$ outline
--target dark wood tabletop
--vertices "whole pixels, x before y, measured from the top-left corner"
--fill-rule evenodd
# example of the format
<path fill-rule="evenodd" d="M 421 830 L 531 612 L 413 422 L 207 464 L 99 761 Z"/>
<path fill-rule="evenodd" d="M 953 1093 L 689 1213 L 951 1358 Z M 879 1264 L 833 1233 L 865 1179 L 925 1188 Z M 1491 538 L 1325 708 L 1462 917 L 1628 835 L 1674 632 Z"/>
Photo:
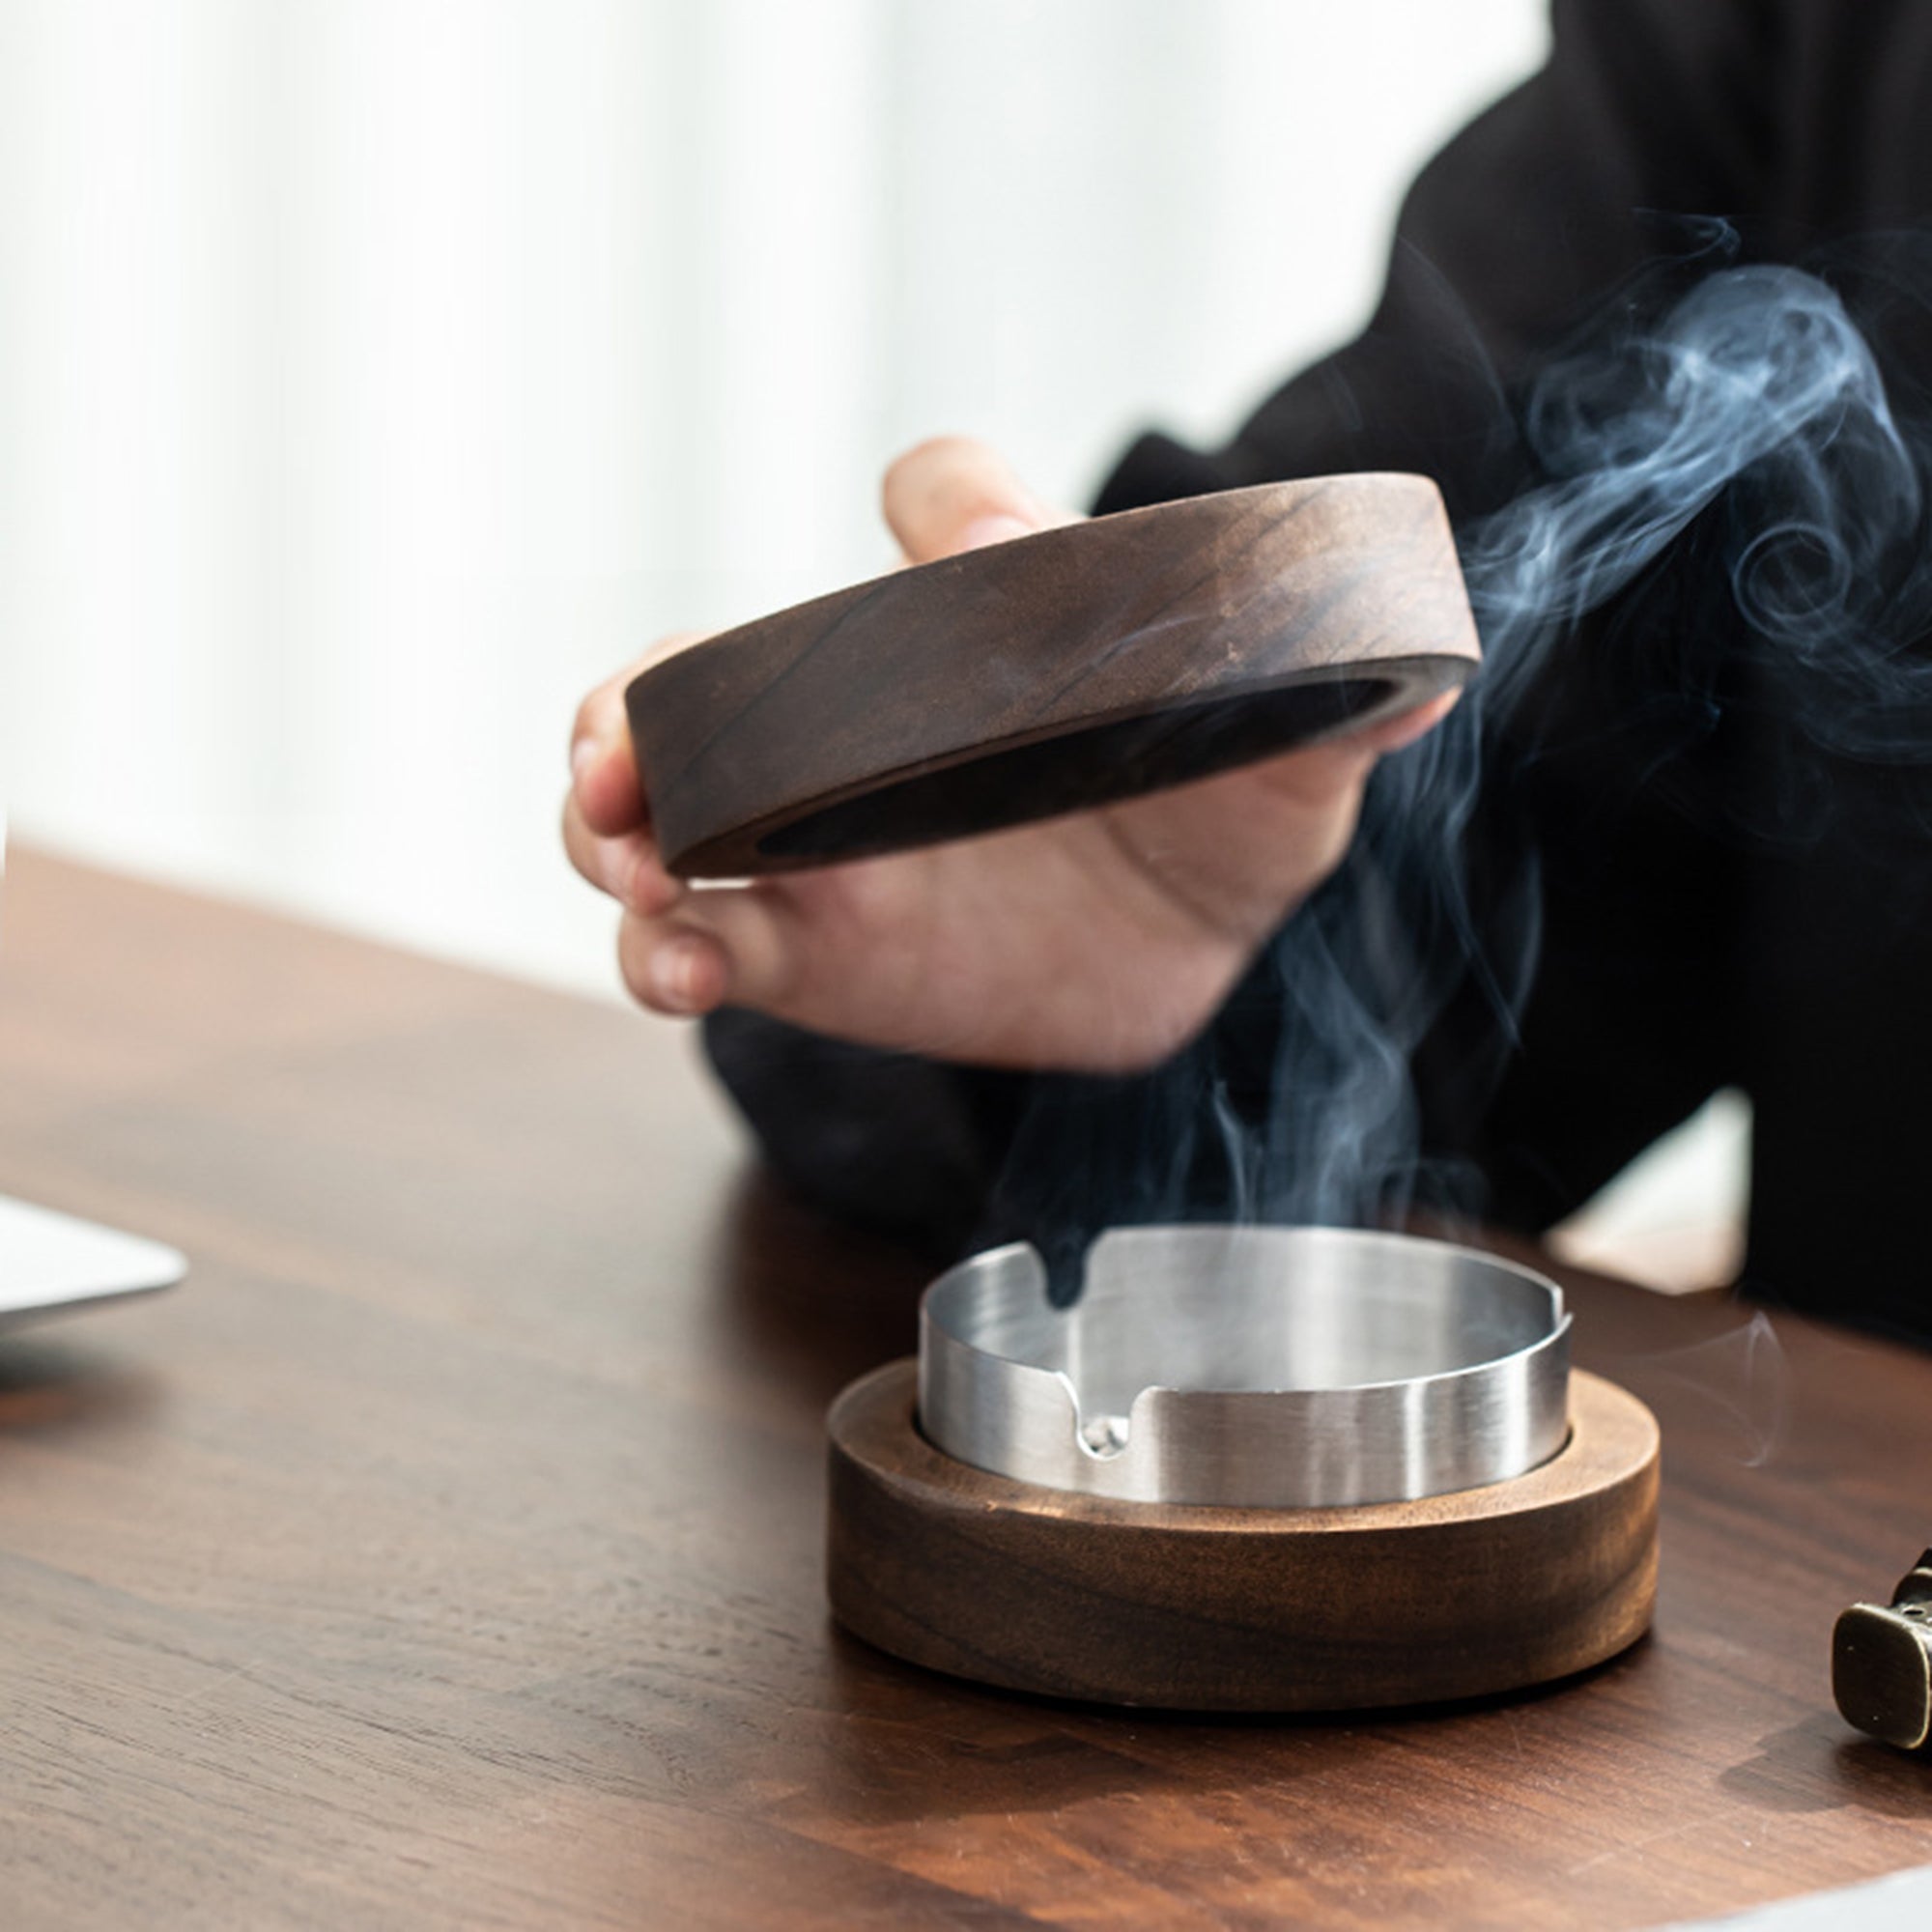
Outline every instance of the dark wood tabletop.
<path fill-rule="evenodd" d="M 683 1033 L 632 1014 L 27 855 L 7 879 L 0 967 L 0 1189 L 159 1236 L 188 1251 L 194 1271 L 178 1292 L 0 1340 L 0 1915 L 5 1926 L 546 1927 L 1651 1925 L 1932 1861 L 1932 1767 L 1860 1740 L 1833 1712 L 1826 1669 L 1832 1620 L 1853 1597 L 1884 1597 L 1932 1536 L 1932 1358 L 1790 1319 L 1572 1277 L 1578 1358 L 1645 1397 L 1665 1432 L 1663 1584 L 1654 1637 L 1579 1683 L 1471 1708 L 1336 1721 L 1215 1721 L 1104 1712 L 1004 1696 L 903 1667 L 831 1628 L 821 1596 L 822 1406 L 848 1377 L 911 1347 L 917 1265 L 820 1221 L 762 1180 Z"/>

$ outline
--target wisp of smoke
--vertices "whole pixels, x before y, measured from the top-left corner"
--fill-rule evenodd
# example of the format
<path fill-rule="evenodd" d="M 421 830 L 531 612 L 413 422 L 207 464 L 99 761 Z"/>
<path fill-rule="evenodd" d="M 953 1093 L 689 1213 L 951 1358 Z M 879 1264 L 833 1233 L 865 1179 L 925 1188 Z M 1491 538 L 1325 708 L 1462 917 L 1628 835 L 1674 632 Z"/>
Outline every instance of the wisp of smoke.
<path fill-rule="evenodd" d="M 1540 668 L 1550 641 L 1624 587 L 1732 485 L 1748 478 L 1727 568 L 1744 620 L 1804 673 L 1837 689 L 1805 709 L 1822 727 L 1870 719 L 1898 696 L 1886 649 L 1873 656 L 1889 559 L 1918 532 L 1922 501 L 1918 469 L 1892 414 L 1872 352 L 1829 286 L 1797 269 L 1754 266 L 1713 275 L 1619 356 L 1564 358 L 1543 374 L 1529 398 L 1524 436 L 1548 481 L 1469 534 L 1464 572 L 1491 663 L 1485 702 L 1506 707 Z"/>
<path fill-rule="evenodd" d="M 1792 1400 L 1792 1370 L 1771 1318 L 1760 1308 L 1730 1331 L 1657 1353 L 1623 1359 L 1616 1365 L 1619 1374 L 1639 1365 L 1645 1378 L 1658 1387 L 1674 1385 L 1694 1397 L 1699 1418 L 1722 1435 L 1726 1459 L 1756 1469 L 1774 1461 L 1786 1437 Z"/>
<path fill-rule="evenodd" d="M 1698 564 L 1722 590 L 1729 646 L 1754 652 L 1790 724 L 1834 753 L 1922 759 L 1932 746 L 1932 666 L 1915 648 L 1932 628 L 1932 572 L 1911 568 L 1923 520 L 1922 454 L 1895 418 L 1873 353 L 1832 288 L 1796 268 L 1750 266 L 1711 272 L 1650 326 L 1551 360 L 1529 387 L 1520 421 L 1532 482 L 1512 503 L 1458 535 L 1487 664 L 1446 725 L 1378 768 L 1345 872 L 1284 926 L 1259 994 L 1275 1005 L 1272 1068 L 1223 1065 L 1210 1039 L 1148 1086 L 1127 1125 L 1112 1121 L 1099 1154 L 1109 1218 L 1147 1220 L 1217 1210 L 1237 1218 L 1353 1225 L 1400 1215 L 1412 1207 L 1478 1208 L 1473 1176 L 1425 1170 L 1410 1062 L 1453 1000 L 1479 1000 L 1496 1051 L 1506 1051 L 1535 971 L 1539 889 L 1533 854 L 1515 853 L 1504 877 L 1486 876 L 1480 920 L 1469 868 L 1495 863 L 1469 841 L 1487 753 L 1513 727 L 1585 619 L 1696 533 Z M 1515 728 L 1513 756 L 1538 755 Z"/>
<path fill-rule="evenodd" d="M 1473 986 L 1506 1047 L 1535 972 L 1539 892 L 1533 854 L 1518 855 L 1517 876 L 1490 883 L 1502 909 L 1478 928 L 1470 904 L 1467 838 L 1485 755 L 1545 678 L 1565 673 L 1557 654 L 1586 619 L 1714 515 L 1719 524 L 1696 567 L 1720 574 L 1736 613 L 1732 635 L 1770 660 L 1770 684 L 1792 723 L 1832 750 L 1880 755 L 1931 746 L 1932 666 L 1912 651 L 1928 623 L 1924 592 L 1900 585 L 1897 560 L 1914 553 L 1925 504 L 1919 458 L 1895 419 L 1873 353 L 1831 287 L 1796 268 L 1756 266 L 1719 271 L 1698 284 L 1651 327 L 1608 349 L 1597 344 L 1548 364 L 1528 393 L 1521 430 L 1539 483 L 1461 537 L 1465 577 L 1485 646 L 1486 669 L 1445 727 L 1377 774 L 1349 890 L 1321 898 L 1285 929 L 1274 957 L 1287 1010 L 1264 1144 L 1263 1210 L 1272 1219 L 1354 1222 L 1401 1212 L 1420 1194 L 1437 1208 L 1458 1199 L 1456 1177 L 1427 1177 L 1419 1165 L 1410 1059 L 1450 1000 Z"/>

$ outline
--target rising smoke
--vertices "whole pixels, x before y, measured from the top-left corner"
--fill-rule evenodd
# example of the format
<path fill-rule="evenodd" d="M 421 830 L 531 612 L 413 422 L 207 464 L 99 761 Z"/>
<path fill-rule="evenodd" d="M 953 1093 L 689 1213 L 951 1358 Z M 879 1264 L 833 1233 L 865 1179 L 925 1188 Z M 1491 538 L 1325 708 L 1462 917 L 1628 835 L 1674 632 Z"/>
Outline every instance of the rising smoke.
<path fill-rule="evenodd" d="M 1922 567 L 1925 443 L 1896 420 L 1873 352 L 1830 285 L 1792 267 L 1718 269 L 1639 326 L 1622 318 L 1542 368 L 1524 397 L 1519 424 L 1532 483 L 1505 507 L 1458 534 L 1487 667 L 1444 727 L 1378 769 L 1344 873 L 1288 923 L 1242 999 L 1271 1005 L 1272 1065 L 1264 1083 L 1210 1037 L 1122 1104 L 1050 1109 L 1022 1144 L 1050 1140 L 1064 1168 L 1068 1129 L 1090 1137 L 1084 1155 L 1104 1198 L 1072 1204 L 1055 1272 L 1056 1295 L 1078 1292 L 1072 1255 L 1097 1221 L 1217 1217 L 1359 1225 L 1410 1210 L 1481 1212 L 1474 1172 L 1425 1163 L 1411 1063 L 1454 1001 L 1476 1005 L 1491 1064 L 1459 1070 L 1472 1105 L 1508 1052 L 1536 967 L 1540 889 L 1533 846 L 1495 856 L 1469 836 L 1499 744 L 1519 765 L 1538 757 L 1537 695 L 1564 676 L 1584 621 L 1660 568 L 1691 569 L 1721 649 L 1659 647 L 1634 628 L 1597 643 L 1648 655 L 1626 681 L 1691 735 L 1714 728 L 1724 702 L 1723 654 L 1747 652 L 1784 726 L 1826 751 L 1866 758 L 1924 759 L 1932 749 L 1932 663 L 1918 648 L 1932 628 L 1932 572 Z"/>

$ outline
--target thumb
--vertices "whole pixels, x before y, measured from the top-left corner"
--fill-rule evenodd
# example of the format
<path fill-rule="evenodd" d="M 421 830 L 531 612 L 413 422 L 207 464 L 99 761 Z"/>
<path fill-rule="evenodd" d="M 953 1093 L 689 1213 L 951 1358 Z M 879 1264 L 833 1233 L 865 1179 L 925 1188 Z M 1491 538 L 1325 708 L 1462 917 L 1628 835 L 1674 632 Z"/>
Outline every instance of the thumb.
<path fill-rule="evenodd" d="M 911 563 L 924 562 L 1072 521 L 1066 514 L 1049 508 L 1019 481 L 1003 458 L 985 444 L 969 438 L 948 437 L 922 442 L 893 463 L 884 477 L 882 497 L 885 520 Z"/>

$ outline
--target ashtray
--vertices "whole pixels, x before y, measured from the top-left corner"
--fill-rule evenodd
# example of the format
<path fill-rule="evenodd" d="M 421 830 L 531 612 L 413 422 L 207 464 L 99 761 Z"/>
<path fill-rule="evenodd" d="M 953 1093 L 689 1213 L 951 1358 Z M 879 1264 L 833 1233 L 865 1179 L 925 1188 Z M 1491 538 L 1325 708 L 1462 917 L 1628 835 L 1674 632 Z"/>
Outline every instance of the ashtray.
<path fill-rule="evenodd" d="M 829 1584 L 834 1614 L 857 1635 L 910 1662 L 1007 1688 L 1105 1702 L 1203 1710 L 1327 1710 L 1433 1702 L 1548 1683 L 1615 1656 L 1648 1628 L 1655 1594 L 1658 1433 L 1647 1408 L 1617 1386 L 1568 1367 L 1570 1324 L 1558 1287 L 1530 1268 L 1471 1248 L 1387 1232 L 1191 1225 L 1110 1230 L 1088 1252 L 1084 1293 L 1068 1308 L 1051 1302 L 1041 1258 L 1024 1243 L 974 1256 L 925 1290 L 918 1359 L 892 1363 L 847 1387 L 830 1410 Z"/>

